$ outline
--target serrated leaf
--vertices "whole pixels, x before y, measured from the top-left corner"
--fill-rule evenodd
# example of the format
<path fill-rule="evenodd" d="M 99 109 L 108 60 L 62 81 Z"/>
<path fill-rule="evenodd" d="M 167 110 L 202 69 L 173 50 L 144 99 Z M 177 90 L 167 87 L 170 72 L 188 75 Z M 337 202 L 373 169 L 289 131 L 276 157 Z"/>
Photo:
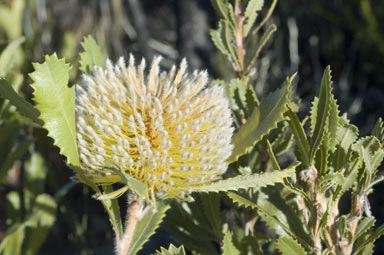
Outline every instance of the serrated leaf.
<path fill-rule="evenodd" d="M 358 136 L 358 130 L 356 126 L 350 124 L 344 123 L 339 123 L 339 127 L 337 131 L 336 141 L 337 145 L 336 144 L 336 149 L 333 155 L 333 165 L 336 171 L 338 171 L 348 162 L 347 155 L 350 148 L 353 143 L 354 143 Z"/>
<path fill-rule="evenodd" d="M 232 105 L 232 109 L 239 111 L 240 111 L 243 116 L 247 113 L 246 107 L 247 109 L 246 96 L 247 84 L 243 81 L 239 79 L 233 79 L 228 83 L 229 89 L 229 93 L 231 96 L 230 100 L 232 100 L 231 105 Z"/>
<path fill-rule="evenodd" d="M 229 5 L 228 0 L 211 0 L 211 2 L 216 11 L 225 19 L 229 20 L 228 5 Z"/>
<path fill-rule="evenodd" d="M 289 150 L 291 147 L 293 143 L 293 134 L 291 130 L 289 128 L 289 123 L 287 122 L 282 122 L 277 129 L 274 130 L 269 136 L 270 141 L 274 154 L 277 156 Z"/>
<path fill-rule="evenodd" d="M 112 225 L 115 232 L 115 235 L 121 238 L 123 234 L 123 226 L 121 220 L 120 212 L 120 208 L 117 199 L 106 199 L 101 201 L 103 204 L 109 216 Z M 107 193 L 113 192 L 113 188 L 112 185 L 104 185 L 103 187 L 103 191 Z"/>
<path fill-rule="evenodd" d="M 90 35 L 87 35 L 81 43 L 82 48 L 83 47 L 84 51 L 80 53 L 80 70 L 85 73 L 90 74 L 93 72 L 94 66 L 104 67 L 106 59 L 106 56 L 102 53 L 101 49 L 97 44 L 94 38 Z"/>
<path fill-rule="evenodd" d="M 39 115 L 39 111 L 34 108 L 33 105 L 28 102 L 23 98 L 19 95 L 16 92 L 9 84 L 2 80 L 0 80 L 0 97 L 9 100 L 10 103 L 15 106 L 18 112 L 25 116 L 29 118 L 36 123 L 43 126 L 43 122 L 39 119 L 38 120 Z"/>
<path fill-rule="evenodd" d="M 178 248 L 176 247 L 172 244 L 171 243 L 168 249 L 166 249 L 162 247 L 161 246 L 161 250 L 156 252 L 156 254 L 161 255 L 186 255 L 186 253 L 183 245 L 182 245 Z"/>
<path fill-rule="evenodd" d="M 183 202 L 181 203 L 174 202 L 171 209 L 168 212 L 164 222 L 167 229 L 171 231 L 174 239 L 185 246 L 189 250 L 191 250 L 199 254 L 217 254 L 213 241 L 218 237 L 212 235 L 209 223 L 205 221 L 205 216 L 201 209 L 201 204 L 197 201 L 190 203 Z M 186 221 L 187 218 L 191 220 Z"/>
<path fill-rule="evenodd" d="M 367 233 L 367 235 L 364 241 L 358 246 L 353 254 L 359 254 L 359 252 L 368 246 L 373 246 L 373 243 L 384 234 L 384 224 L 383 224 L 377 228 L 374 232 L 371 232 Z M 369 247 L 369 250 L 371 250 L 371 247 Z"/>
<path fill-rule="evenodd" d="M 261 39 L 255 38 L 253 43 L 253 41 L 251 41 L 251 42 L 253 46 L 249 49 L 250 53 L 245 56 L 247 65 L 248 68 L 253 67 L 255 63 L 258 58 L 261 51 L 269 40 L 273 34 L 277 29 L 276 25 L 272 24 L 267 29 L 260 38 Z"/>
<path fill-rule="evenodd" d="M 347 170 L 343 172 L 343 174 L 345 178 L 345 180 L 342 185 L 338 187 L 334 195 L 334 198 L 336 202 L 346 191 L 347 191 L 351 188 L 352 188 L 356 181 L 358 174 L 358 170 L 360 166 L 362 160 L 359 158 L 357 158 L 349 164 Z"/>
<path fill-rule="evenodd" d="M 237 52 L 234 41 L 234 31 L 229 21 L 221 20 L 219 22 L 219 28 L 221 25 L 220 36 L 223 41 L 223 43 L 225 47 L 229 53 L 228 57 L 229 57 L 232 63 L 235 70 L 238 71 L 242 70 L 242 68 L 240 64 Z"/>
<path fill-rule="evenodd" d="M 253 208 L 253 209 L 257 210 L 268 227 L 274 229 L 279 236 L 289 236 L 293 237 L 298 238 L 296 234 L 292 231 L 291 227 L 287 224 L 286 217 L 283 212 L 275 208 L 269 204 L 264 204 L 260 205 L 244 197 L 232 192 L 229 192 L 228 195 L 234 202 L 241 206 Z M 307 247 L 312 247 L 305 239 L 301 238 L 300 237 L 300 242 Z M 275 216 L 279 213 L 279 217 Z M 265 198 L 263 201 L 267 201 Z M 285 216 L 285 221 L 284 219 Z"/>
<path fill-rule="evenodd" d="M 247 5 L 246 9 L 245 10 L 245 15 L 244 15 L 247 21 L 243 28 L 243 36 L 246 37 L 251 29 L 258 15 L 258 10 L 259 12 L 262 8 L 264 3 L 264 0 L 250 0 Z"/>
<path fill-rule="evenodd" d="M 379 166 L 383 159 L 384 155 L 384 151 L 379 141 L 376 137 L 372 136 L 368 136 L 360 139 L 352 146 L 353 150 L 359 153 L 363 160 L 367 169 L 370 173 L 374 172 Z"/>
<path fill-rule="evenodd" d="M 295 138 L 296 142 L 296 146 L 299 151 L 300 151 L 300 155 L 304 162 L 303 162 L 306 167 L 308 167 L 311 165 L 310 154 L 309 156 L 310 149 L 309 142 L 305 133 L 303 126 L 299 120 L 296 114 L 294 113 L 289 109 L 287 112 L 287 116 L 289 117 L 289 123 Z"/>
<path fill-rule="evenodd" d="M 234 246 L 233 241 L 233 234 L 229 231 L 228 230 L 225 234 L 223 242 L 222 251 L 222 255 L 240 255 L 240 251 Z"/>
<path fill-rule="evenodd" d="M 304 249 L 298 242 L 293 239 L 289 237 L 280 237 L 277 241 L 277 247 L 282 254 L 283 255 L 306 255 L 306 253 Z"/>
<path fill-rule="evenodd" d="M 362 235 L 368 231 L 372 231 L 371 230 L 374 226 L 376 219 L 372 217 L 363 217 L 359 222 L 354 236 L 354 240 L 356 240 L 362 236 Z"/>
<path fill-rule="evenodd" d="M 267 187 L 265 186 L 269 185 L 273 185 L 276 183 L 282 183 L 285 178 L 292 176 L 295 172 L 295 168 L 297 164 L 295 165 L 283 170 L 277 170 L 260 174 L 255 174 L 243 176 L 241 175 L 235 177 L 222 180 L 209 184 L 196 187 L 193 188 L 193 192 L 212 192 L 229 191 L 233 191 L 242 189 Z"/>
<path fill-rule="evenodd" d="M 375 124 L 373 129 L 371 133 L 372 136 L 374 136 L 379 139 L 380 142 L 383 146 L 384 144 L 384 124 L 382 118 L 380 117 Z"/>
<path fill-rule="evenodd" d="M 44 64 L 35 63 L 33 64 L 35 71 L 30 74 L 30 76 L 34 82 L 31 86 L 34 90 L 34 101 L 37 103 L 36 108 L 41 114 L 40 119 L 44 121 L 43 127 L 48 130 L 48 135 L 54 139 L 54 144 L 60 148 L 60 153 L 67 157 L 67 162 L 72 165 L 79 166 L 79 157 L 76 138 L 75 117 L 75 92 L 74 87 L 68 88 L 69 70 L 69 64 L 66 64 L 64 59 L 58 59 L 56 53 L 50 56 L 46 56 Z"/>
<path fill-rule="evenodd" d="M 277 90 L 269 95 L 261 101 L 259 106 L 255 108 L 252 114 L 245 124 L 241 126 L 232 139 L 232 143 L 234 147 L 232 154 L 227 161 L 229 163 L 236 161 L 240 156 L 249 152 L 253 147 L 259 141 L 273 129 L 276 128 L 278 123 L 284 119 L 284 114 L 288 109 L 288 104 L 290 100 L 291 88 L 291 83 L 294 78 L 294 75 L 285 81 L 282 88 Z"/>
<path fill-rule="evenodd" d="M 221 34 L 222 26 L 220 22 L 218 25 L 218 27 L 215 31 L 215 29 L 211 29 L 210 31 L 210 35 L 213 42 L 216 47 L 221 53 L 225 55 L 229 55 L 229 53 L 227 50 L 221 37 Z"/>
<path fill-rule="evenodd" d="M 332 150 L 336 143 L 337 130 L 338 126 L 338 107 L 335 99 L 332 93 L 332 86 L 331 73 L 330 66 L 327 66 L 323 74 L 321 83 L 320 92 L 319 98 L 315 98 L 311 111 L 311 130 L 312 132 L 310 154 L 310 159 L 312 162 L 321 144 L 326 140 L 329 144 L 329 149 Z M 326 133 L 330 136 L 328 137 L 323 135 Z"/>
<path fill-rule="evenodd" d="M 204 212 L 210 223 L 214 232 L 219 233 L 221 232 L 221 226 L 220 207 L 220 199 L 219 195 L 215 193 L 211 193 L 205 194 L 206 193 L 202 193 L 200 194 Z"/>
<path fill-rule="evenodd" d="M 12 67 L 13 62 L 12 61 L 13 56 L 18 48 L 25 40 L 24 36 L 15 40 L 8 44 L 6 48 L 1 52 L 0 59 L 0 79 L 5 77 L 5 76 L 7 73 Z"/>
<path fill-rule="evenodd" d="M 157 211 L 155 212 L 152 206 L 146 207 L 146 211 L 142 217 L 137 224 L 134 233 L 131 244 L 129 248 L 128 255 L 136 255 L 142 247 L 149 239 L 153 235 L 165 216 L 166 212 L 170 207 L 169 205 L 160 202 L 157 206 Z"/>

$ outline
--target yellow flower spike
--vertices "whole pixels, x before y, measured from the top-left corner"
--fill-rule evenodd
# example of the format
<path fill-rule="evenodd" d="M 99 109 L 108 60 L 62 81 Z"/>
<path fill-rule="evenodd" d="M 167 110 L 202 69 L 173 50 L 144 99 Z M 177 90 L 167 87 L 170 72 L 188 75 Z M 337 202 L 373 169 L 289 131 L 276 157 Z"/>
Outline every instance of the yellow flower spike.
<path fill-rule="evenodd" d="M 97 184 L 109 184 L 119 182 L 120 178 L 113 170 L 103 167 L 106 162 L 110 162 L 137 180 L 147 184 L 149 195 L 154 202 L 155 193 L 163 192 L 181 200 L 191 200 L 190 193 L 198 186 L 210 183 L 220 178 L 227 168 L 225 161 L 230 155 L 233 147 L 230 142 L 233 132 L 231 114 L 222 86 L 215 86 L 205 89 L 208 79 L 206 71 L 196 71 L 191 74 L 186 73 L 187 63 L 183 60 L 178 71 L 174 67 L 168 72 L 161 72 L 159 67 L 160 57 L 154 59 L 148 75 L 145 74 L 145 60 L 136 68 L 133 56 L 130 56 L 128 67 L 121 57 L 115 66 L 108 59 L 105 70 L 96 66 L 92 76 L 84 75 L 81 84 L 76 85 L 76 117 L 77 139 L 82 167 L 87 177 Z"/>

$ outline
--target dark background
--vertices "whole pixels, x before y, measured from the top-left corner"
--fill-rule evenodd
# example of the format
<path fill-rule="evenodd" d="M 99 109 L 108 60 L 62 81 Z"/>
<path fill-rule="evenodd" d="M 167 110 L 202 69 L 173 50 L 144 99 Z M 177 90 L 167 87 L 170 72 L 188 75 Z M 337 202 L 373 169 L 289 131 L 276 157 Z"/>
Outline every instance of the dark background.
<path fill-rule="evenodd" d="M 288 0 L 280 0 L 269 22 L 277 25 L 278 30 L 262 53 L 257 65 L 254 84 L 259 95 L 264 95 L 278 87 L 287 75 L 298 72 L 298 77 L 295 81 L 295 91 L 303 100 L 302 111 L 307 112 L 314 97 L 318 91 L 323 70 L 327 65 L 331 65 L 333 77 L 335 94 L 342 112 L 347 112 L 351 122 L 359 127 L 362 135 L 368 134 L 378 117 L 383 116 L 384 88 L 384 1 L 380 0 Z M 131 52 L 138 58 L 143 57 L 150 61 L 154 56 L 160 54 L 164 56 L 162 64 L 165 70 L 186 56 L 191 68 L 207 69 L 213 79 L 229 79 L 234 77 L 227 60 L 218 54 L 209 37 L 209 30 L 216 27 L 218 19 L 209 0 L 113 0 L 109 1 L 79 0 L 55 0 L 49 1 L 35 0 L 26 2 L 23 23 L 23 33 L 27 38 L 25 63 L 22 68 L 25 73 L 32 71 L 31 61 L 43 62 L 43 55 L 55 52 L 75 65 L 71 74 L 73 84 L 80 74 L 75 71 L 83 35 L 92 34 L 108 54 L 112 61 L 116 61 L 119 56 L 128 56 Z M 49 236 L 39 254 L 82 254 L 112 254 L 113 246 L 113 236 L 107 216 L 99 202 L 91 198 L 92 192 L 83 185 L 75 184 L 69 190 L 66 196 L 60 201 L 56 222 Z M 67 167 L 49 138 L 38 141 L 36 147 L 48 160 L 48 176 L 46 184 L 46 192 L 53 194 L 70 182 L 71 171 Z M 379 184 L 370 198 L 373 213 L 379 223 L 383 223 L 384 211 L 383 184 Z M 142 254 L 148 254 L 161 245 L 167 245 L 168 233 L 160 229 Z M 376 254 L 384 254 L 384 239 L 376 241 Z M 1 198 L 8 191 L 12 189 L 12 184 L 0 187 Z M 0 212 L 0 232 L 5 230 L 3 216 Z M 31 80 L 26 79 L 24 90 L 27 96 L 31 92 L 27 85 Z M 13 1 L 0 1 L 4 6 Z M 265 5 L 269 5 L 271 1 L 266 0 Z M 260 15 L 265 14 L 265 7 Z"/>

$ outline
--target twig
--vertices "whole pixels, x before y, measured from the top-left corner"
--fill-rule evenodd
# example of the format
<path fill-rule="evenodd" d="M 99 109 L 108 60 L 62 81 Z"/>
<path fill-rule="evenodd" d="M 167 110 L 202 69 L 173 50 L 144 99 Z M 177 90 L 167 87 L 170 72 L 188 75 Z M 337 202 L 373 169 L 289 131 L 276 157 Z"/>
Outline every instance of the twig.
<path fill-rule="evenodd" d="M 244 16 L 243 15 L 241 5 L 241 0 L 236 0 L 235 3 L 235 10 L 236 27 L 235 42 L 237 49 L 238 58 L 240 65 L 240 69 L 237 74 L 239 78 L 242 78 L 242 74 L 244 70 L 244 59 L 245 51 L 243 33 Z"/>

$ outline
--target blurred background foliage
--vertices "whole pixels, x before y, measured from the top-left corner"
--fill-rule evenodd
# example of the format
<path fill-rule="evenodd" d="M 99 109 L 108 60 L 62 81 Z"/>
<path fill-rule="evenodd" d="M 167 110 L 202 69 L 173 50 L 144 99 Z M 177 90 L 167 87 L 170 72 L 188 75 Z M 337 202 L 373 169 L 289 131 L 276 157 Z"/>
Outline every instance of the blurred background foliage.
<path fill-rule="evenodd" d="M 115 60 L 132 52 L 138 58 L 144 57 L 150 61 L 156 54 L 164 55 L 163 68 L 167 69 L 185 57 L 189 60 L 190 68 L 208 69 L 212 80 L 217 78 L 228 79 L 236 76 L 228 71 L 229 62 L 216 52 L 209 36 L 209 30 L 215 27 L 218 19 L 210 2 L 206 0 L 145 0 L 115 0 L 105 1 L 83 0 L 0 0 L 0 78 L 0 87 L 10 83 L 15 90 L 30 100 L 32 91 L 28 85 L 31 81 L 28 75 L 32 70 L 32 62 L 42 62 L 45 54 L 57 53 L 73 64 L 70 83 L 74 84 L 79 78 L 77 60 L 81 41 L 85 35 L 92 34 L 111 59 Z M 384 2 L 380 0 L 317 0 L 279 1 L 270 22 L 277 25 L 277 31 L 262 52 L 253 75 L 256 91 L 259 96 L 278 87 L 287 75 L 298 72 L 294 88 L 303 101 L 303 110 L 307 110 L 313 97 L 318 91 L 323 69 L 328 63 L 332 66 L 335 91 L 342 112 L 347 112 L 352 123 L 358 124 L 363 136 L 371 129 L 378 116 L 383 116 L 384 88 Z M 39 254 L 109 254 L 113 249 L 113 233 L 101 203 L 91 198 L 92 193 L 86 186 L 71 182 L 70 178 L 73 173 L 66 165 L 44 130 L 35 126 L 30 120 L 19 115 L 7 101 L 0 98 L 0 238 L 4 242 L 12 242 L 23 250 L 5 250 L 3 254 L 35 254 L 39 249 Z M 384 189 L 382 183 L 370 198 L 373 213 L 382 224 L 384 215 L 384 199 L 380 194 Z M 148 254 L 163 245 L 167 247 L 171 236 L 162 228 L 141 253 Z M 376 242 L 376 254 L 384 253 L 384 240 Z M 265 1 L 266 6 L 273 1 Z"/>

